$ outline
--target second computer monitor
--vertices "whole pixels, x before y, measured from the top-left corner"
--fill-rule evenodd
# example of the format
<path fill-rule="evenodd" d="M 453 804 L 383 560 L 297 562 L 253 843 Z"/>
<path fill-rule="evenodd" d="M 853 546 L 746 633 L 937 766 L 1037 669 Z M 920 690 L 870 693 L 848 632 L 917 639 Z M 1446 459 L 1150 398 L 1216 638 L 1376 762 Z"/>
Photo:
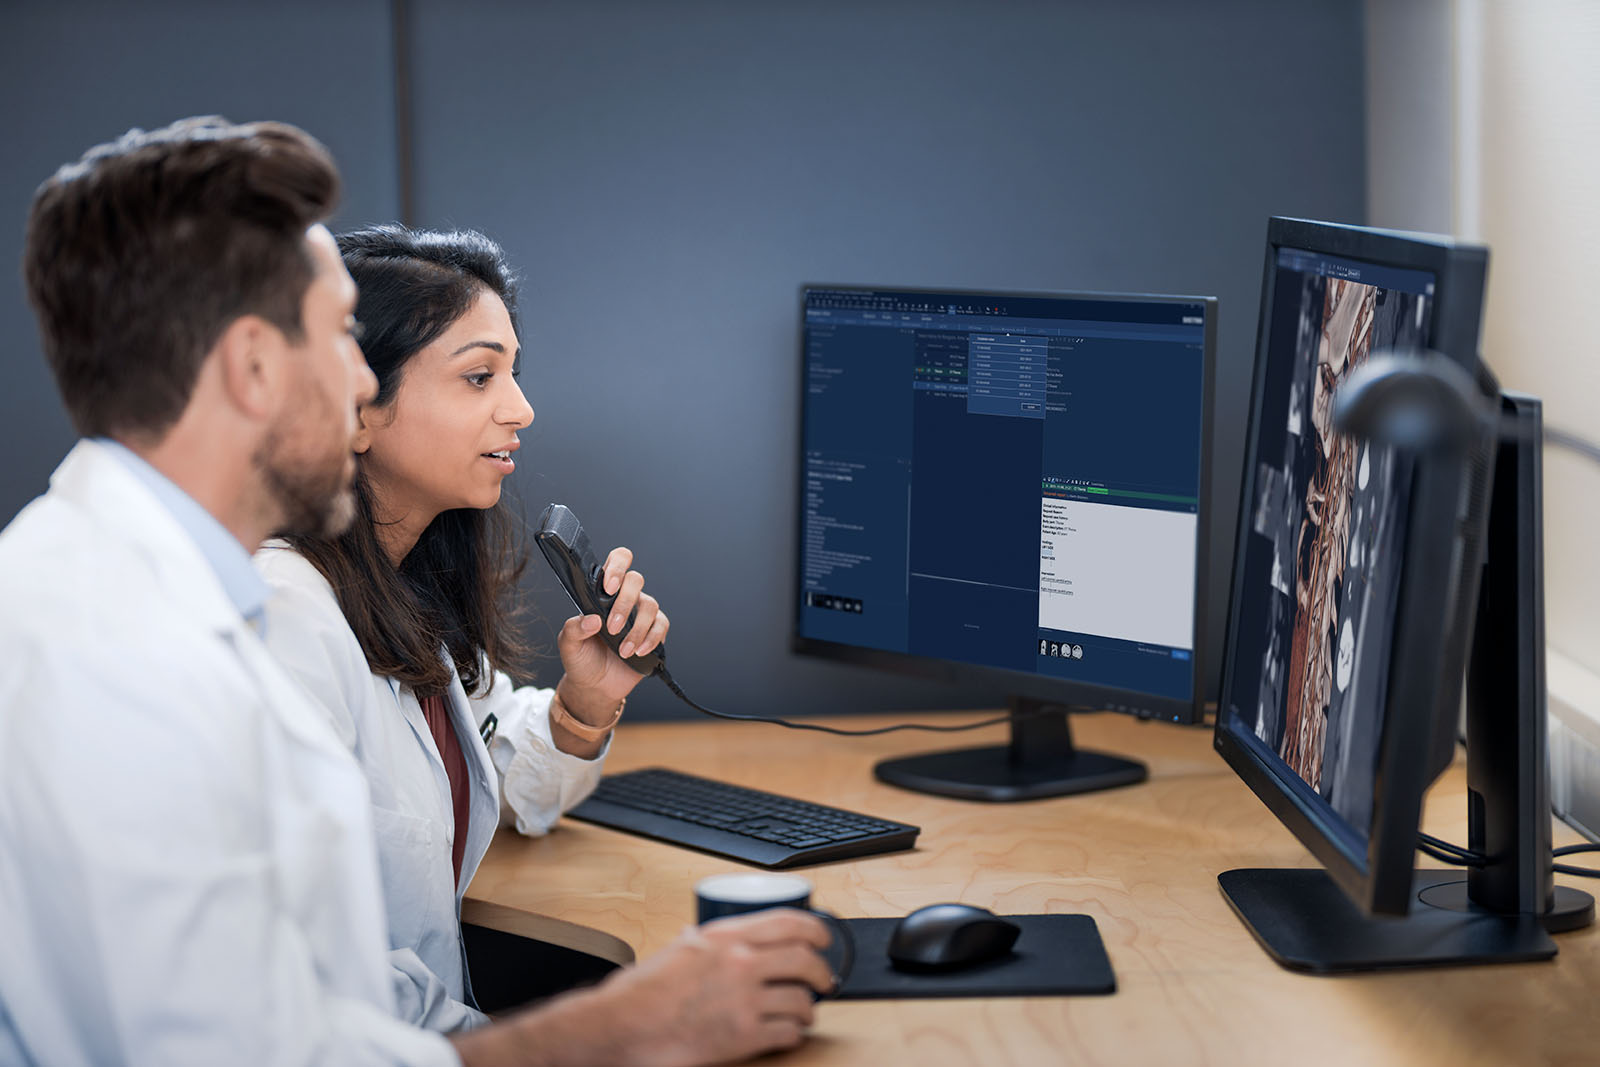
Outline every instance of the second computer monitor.
<path fill-rule="evenodd" d="M 1201 297 L 930 291 L 818 286 L 803 289 L 801 471 L 795 646 L 801 652 L 987 684 L 998 696 L 1110 708 L 1189 723 L 1198 717 L 1208 386 L 1215 331 L 1215 300 Z"/>
<path fill-rule="evenodd" d="M 1486 461 L 1493 435 L 1401 448 L 1347 434 L 1338 426 L 1338 401 L 1371 358 L 1434 349 L 1483 391 L 1471 401 L 1487 410 L 1496 391 L 1477 358 L 1488 251 L 1450 238 L 1276 217 L 1269 222 L 1265 279 L 1216 744 L 1219 753 L 1323 865 L 1317 868 L 1240 868 L 1218 877 L 1225 896 L 1260 942 L 1284 965 L 1318 972 L 1543 957 L 1555 950 L 1534 924 L 1455 901 L 1453 886 L 1467 884 L 1465 873 L 1413 870 L 1423 794 L 1452 758 L 1463 669 L 1478 592 L 1490 482 Z M 1473 796 L 1470 825 L 1494 811 L 1488 791 Z M 1490 713 L 1516 731 L 1514 702 Z M 1530 807 L 1526 819 L 1549 819 Z"/>

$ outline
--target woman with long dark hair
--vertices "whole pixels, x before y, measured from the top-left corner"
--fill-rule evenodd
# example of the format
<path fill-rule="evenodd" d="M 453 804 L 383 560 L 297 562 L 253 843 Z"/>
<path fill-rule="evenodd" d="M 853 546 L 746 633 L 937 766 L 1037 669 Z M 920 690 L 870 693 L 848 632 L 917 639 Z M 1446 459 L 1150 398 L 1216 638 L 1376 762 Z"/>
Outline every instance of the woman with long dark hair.
<path fill-rule="evenodd" d="M 605 645 L 600 628 L 619 634 L 633 608 L 638 615 L 621 648 L 626 657 L 659 646 L 669 626 L 624 548 L 612 551 L 605 564 L 607 591 L 618 594 L 614 614 L 568 619 L 557 640 L 565 674 L 553 689 L 516 686 L 508 674 L 524 655 L 512 600 L 527 556 L 500 493 L 533 412 L 517 384 L 519 347 L 515 288 L 499 247 L 481 234 L 424 232 L 382 225 L 340 236 L 340 251 L 358 287 L 362 347 L 379 383 L 376 398 L 359 410 L 355 522 L 339 537 L 295 536 L 271 543 L 257 555 L 258 567 L 274 589 L 264 632 L 269 647 L 326 711 L 368 775 L 388 914 L 394 982 L 402 1015 L 432 1029 L 450 1030 L 484 1021 L 472 999 L 461 948 L 458 903 L 498 825 L 513 819 L 521 833 L 540 834 L 595 787 L 609 734 L 639 676 Z"/>

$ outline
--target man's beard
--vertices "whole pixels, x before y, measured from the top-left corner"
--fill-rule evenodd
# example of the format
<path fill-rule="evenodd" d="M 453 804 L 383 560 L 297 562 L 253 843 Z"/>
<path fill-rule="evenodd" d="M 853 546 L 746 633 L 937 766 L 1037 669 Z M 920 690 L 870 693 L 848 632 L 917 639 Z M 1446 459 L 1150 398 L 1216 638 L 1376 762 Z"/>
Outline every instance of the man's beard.
<path fill-rule="evenodd" d="M 343 533 L 355 518 L 356 508 L 352 486 L 354 470 L 351 451 L 334 451 L 321 455 L 296 455 L 288 447 L 281 427 L 273 427 L 253 457 L 254 465 L 283 518 L 275 533 L 333 538 Z"/>

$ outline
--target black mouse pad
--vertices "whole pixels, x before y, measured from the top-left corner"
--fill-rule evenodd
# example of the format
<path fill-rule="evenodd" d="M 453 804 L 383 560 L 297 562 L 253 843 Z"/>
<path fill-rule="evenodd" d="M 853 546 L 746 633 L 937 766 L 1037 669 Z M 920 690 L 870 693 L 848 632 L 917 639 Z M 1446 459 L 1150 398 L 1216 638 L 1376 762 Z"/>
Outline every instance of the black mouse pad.
<path fill-rule="evenodd" d="M 855 940 L 855 964 L 836 997 L 845 999 L 1027 996 L 1114 993 L 1115 978 L 1094 919 L 1086 914 L 1002 916 L 1022 927 L 1011 954 L 956 972 L 930 974 L 902 972 L 891 967 L 886 949 L 897 918 L 844 918 Z"/>

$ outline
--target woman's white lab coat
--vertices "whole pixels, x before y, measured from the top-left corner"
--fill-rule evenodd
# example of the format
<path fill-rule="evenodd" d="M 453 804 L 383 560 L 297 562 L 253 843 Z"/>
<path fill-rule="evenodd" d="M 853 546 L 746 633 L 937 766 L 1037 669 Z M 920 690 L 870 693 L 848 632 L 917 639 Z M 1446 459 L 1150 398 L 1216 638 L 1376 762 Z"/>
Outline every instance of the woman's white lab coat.
<path fill-rule="evenodd" d="M 460 941 L 460 901 L 498 826 L 514 822 L 521 833 L 540 835 L 596 787 L 603 757 L 587 760 L 559 751 L 551 739 L 548 717 L 552 689 L 516 686 L 498 671 L 492 689 L 469 697 L 453 669 L 447 704 L 465 759 L 471 791 L 468 830 L 459 884 L 453 874 L 454 820 L 446 771 L 415 693 L 391 678 L 372 673 L 327 581 L 307 560 L 278 541 L 256 553 L 257 568 L 274 590 L 267 606 L 265 640 L 272 653 L 327 714 L 339 736 L 360 763 L 368 778 L 389 927 L 391 975 L 401 1018 L 445 1032 L 486 1021 L 473 1004 Z M 492 713 L 499 723 L 490 746 L 483 744 L 479 730 Z"/>

